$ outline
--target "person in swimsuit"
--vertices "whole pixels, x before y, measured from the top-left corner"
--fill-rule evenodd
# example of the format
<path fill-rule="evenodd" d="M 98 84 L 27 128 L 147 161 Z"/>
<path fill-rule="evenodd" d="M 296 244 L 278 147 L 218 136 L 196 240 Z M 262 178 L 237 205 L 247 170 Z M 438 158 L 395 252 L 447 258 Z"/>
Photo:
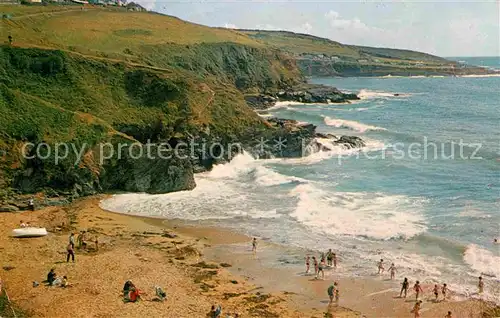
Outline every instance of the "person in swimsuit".
<path fill-rule="evenodd" d="M 318 272 L 318 262 L 315 256 L 313 256 L 313 261 L 315 270 L 315 274 L 317 278 Z"/>
<path fill-rule="evenodd" d="M 310 269 L 310 256 L 308 255 L 307 254 L 305 263 L 306 265 L 306 269 L 305 273 L 308 274 Z"/>
<path fill-rule="evenodd" d="M 393 280 L 395 278 L 395 274 L 396 270 L 395 265 L 396 264 L 392 263 L 388 270 L 390 271 L 391 280 Z"/>
<path fill-rule="evenodd" d="M 443 284 L 442 290 L 443 300 L 446 300 L 446 297 L 448 290 L 446 282 L 445 284 Z"/>
<path fill-rule="evenodd" d="M 405 276 L 403 283 L 402 282 L 402 287 L 400 293 L 400 297 L 401 299 L 402 295 L 404 291 L 404 296 L 406 299 L 407 295 L 407 292 L 409 285 L 408 279 Z"/>
<path fill-rule="evenodd" d="M 335 286 L 333 283 L 328 287 L 327 292 L 330 300 L 329 304 L 330 306 L 333 302 L 335 291 Z"/>
<path fill-rule="evenodd" d="M 339 301 L 339 297 L 340 297 L 339 293 L 339 289 L 337 289 L 339 288 L 335 289 L 335 301 L 338 306 Z"/>
<path fill-rule="evenodd" d="M 329 249 L 327 253 L 327 265 L 331 267 L 332 265 L 333 258 L 333 254 L 331 249 Z"/>
<path fill-rule="evenodd" d="M 414 290 L 416 294 L 416 300 L 418 300 L 420 293 L 423 292 L 422 287 L 420 285 L 419 281 L 416 281 L 415 285 L 414 286 Z"/>
<path fill-rule="evenodd" d="M 420 316 L 420 312 L 422 301 L 417 301 L 414 306 L 412 311 L 410 312 L 414 313 L 414 317 L 417 318 L 421 317 Z"/>
<path fill-rule="evenodd" d="M 252 250 L 253 254 L 256 254 L 257 248 L 257 239 L 255 238 L 253 238 L 252 243 Z"/>
<path fill-rule="evenodd" d="M 436 283 L 433 289 L 433 290 L 435 297 L 435 302 L 437 302 L 438 301 L 439 289 L 438 285 Z"/>
<path fill-rule="evenodd" d="M 479 277 L 478 286 L 478 290 L 479 294 L 482 294 L 484 290 L 484 283 L 481 276 Z"/>
<path fill-rule="evenodd" d="M 323 259 L 319 264 L 318 266 L 318 270 L 316 278 L 318 279 L 319 277 L 320 272 L 323 280 L 324 278 L 324 269 L 325 263 Z"/>
<path fill-rule="evenodd" d="M 383 274 L 384 270 L 385 270 L 383 264 L 383 260 L 382 258 L 378 264 L 378 274 Z"/>
<path fill-rule="evenodd" d="M 334 252 L 332 256 L 333 258 L 333 264 L 334 268 L 337 268 L 337 257 L 335 253 Z"/>

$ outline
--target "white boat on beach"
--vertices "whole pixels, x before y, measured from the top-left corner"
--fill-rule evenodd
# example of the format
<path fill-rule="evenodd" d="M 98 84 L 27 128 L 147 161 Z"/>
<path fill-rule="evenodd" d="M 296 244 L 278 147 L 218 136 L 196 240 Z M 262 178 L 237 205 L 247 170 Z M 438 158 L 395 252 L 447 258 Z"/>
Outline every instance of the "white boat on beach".
<path fill-rule="evenodd" d="M 26 227 L 24 228 L 18 228 L 13 230 L 12 232 L 12 236 L 15 237 L 21 238 L 26 237 L 37 237 L 46 236 L 48 231 L 44 228 Z"/>

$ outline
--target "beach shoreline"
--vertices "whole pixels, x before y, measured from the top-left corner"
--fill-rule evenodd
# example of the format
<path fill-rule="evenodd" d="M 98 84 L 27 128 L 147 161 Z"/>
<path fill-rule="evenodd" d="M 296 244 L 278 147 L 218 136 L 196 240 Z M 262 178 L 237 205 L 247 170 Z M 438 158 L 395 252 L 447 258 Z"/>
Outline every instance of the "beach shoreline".
<path fill-rule="evenodd" d="M 333 274 L 329 269 L 325 280 L 318 280 L 297 271 L 300 265 L 287 263 L 287 255 L 299 255 L 304 251 L 259 240 L 257 255 L 252 257 L 249 237 L 227 230 L 190 224 L 186 222 L 126 215 L 103 210 L 99 206 L 100 201 L 108 196 L 97 196 L 79 200 L 68 206 L 50 207 L 32 212 L 0 214 L 0 219 L 5 226 L 0 230 L 0 240 L 3 256 L 1 277 L 13 303 L 33 317 L 61 317 L 71 311 L 75 317 L 115 317 L 116 313 L 126 309 L 132 318 L 145 313 L 153 314 L 164 313 L 167 307 L 170 314 L 165 317 L 203 317 L 212 304 L 222 304 L 223 314 L 239 312 L 240 317 L 323 317 L 328 311 L 335 317 L 401 317 L 408 316 L 413 302 L 411 293 L 406 302 L 393 297 L 398 293 L 394 284 L 377 278 L 351 277 Z M 422 317 L 444 316 L 447 310 L 452 310 L 456 317 L 479 317 L 487 304 L 472 300 L 456 302 L 425 303 Z M 135 304 L 124 304 L 119 294 L 123 283 L 129 279 L 146 292 L 145 299 L 150 299 L 155 284 L 162 286 L 170 299 L 163 303 L 145 301 Z M 65 249 L 70 231 L 76 232 L 83 229 L 87 230 L 90 236 L 99 238 L 99 250 L 76 251 L 76 264 L 65 262 Z M 10 232 L 22 220 L 47 228 L 50 234 L 46 237 L 20 240 L 10 237 Z M 43 286 L 32 287 L 32 281 L 42 281 L 51 267 L 55 267 L 58 274 L 67 276 L 74 286 L 70 288 L 47 287 Z M 334 280 L 339 282 L 341 293 L 339 306 L 328 307 L 327 285 Z M 231 264 L 224 268 L 219 264 Z"/>

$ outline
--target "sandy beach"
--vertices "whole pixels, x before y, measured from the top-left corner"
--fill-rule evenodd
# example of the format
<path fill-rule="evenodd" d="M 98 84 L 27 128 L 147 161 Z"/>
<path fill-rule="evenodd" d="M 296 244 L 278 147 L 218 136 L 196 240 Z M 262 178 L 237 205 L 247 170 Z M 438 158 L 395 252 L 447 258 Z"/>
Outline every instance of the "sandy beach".
<path fill-rule="evenodd" d="M 68 206 L 50 207 L 38 211 L 18 213 L 0 213 L 0 243 L 1 263 L 0 277 L 14 307 L 18 309 L 15 316 L 48 317 L 136 317 L 145 316 L 172 317 L 205 317 L 213 304 L 223 306 L 223 316 L 238 313 L 242 317 L 414 317 L 410 312 L 414 302 L 412 293 L 406 300 L 395 297 L 400 293 L 391 281 L 377 277 L 355 278 L 338 275 L 332 270 L 327 270 L 325 280 L 318 280 L 276 260 L 291 253 L 303 253 L 299 250 L 259 241 L 257 256 L 252 256 L 249 237 L 219 229 L 189 226 L 180 222 L 134 217 L 101 210 L 99 203 L 103 196 L 79 200 Z M 478 301 L 450 301 L 435 303 L 428 300 L 431 296 L 430 287 L 424 286 L 422 317 L 443 317 L 449 309 L 455 317 L 481 317 L 488 305 Z M 76 262 L 65 263 L 69 232 L 88 231 L 88 251 L 76 250 Z M 49 235 L 38 238 L 17 239 L 10 236 L 12 230 L 22 221 L 47 228 Z M 66 275 L 73 286 L 66 288 L 44 286 L 33 287 L 33 281 L 42 282 L 53 267 L 58 276 Z M 144 293 L 139 303 L 123 303 L 121 292 L 124 282 L 130 279 Z M 339 305 L 328 306 L 327 288 L 332 280 L 338 281 L 341 294 Z M 154 286 L 160 286 L 167 292 L 167 301 L 154 302 Z M 14 311 L 9 308 L 2 314 L 7 317 Z M 98 239 L 98 251 L 94 241 Z"/>

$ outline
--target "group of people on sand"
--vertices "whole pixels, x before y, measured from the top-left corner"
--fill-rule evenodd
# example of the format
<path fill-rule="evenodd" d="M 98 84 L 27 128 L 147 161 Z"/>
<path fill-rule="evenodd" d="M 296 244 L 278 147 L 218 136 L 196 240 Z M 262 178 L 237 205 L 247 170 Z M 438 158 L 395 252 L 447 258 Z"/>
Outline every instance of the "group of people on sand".
<path fill-rule="evenodd" d="M 416 302 L 411 312 L 414 313 L 415 317 L 416 318 L 420 317 L 420 311 L 422 304 L 422 300 L 418 300 L 423 293 L 423 289 L 419 281 L 416 281 L 413 287 L 415 294 L 415 298 Z M 434 302 L 439 302 L 439 293 L 441 293 L 442 297 L 441 301 L 445 301 L 447 298 L 449 292 L 449 288 L 445 282 L 441 287 L 435 284 L 432 290 L 434 297 Z M 399 297 L 403 297 L 403 293 L 406 299 L 409 286 L 408 278 L 405 277 L 402 286 Z M 484 289 L 484 283 L 482 278 L 480 275 L 478 283 L 478 290 L 479 294 L 483 293 Z M 449 311 L 445 318 L 452 318 L 452 313 Z"/>
<path fill-rule="evenodd" d="M 381 259 L 380 260 L 378 263 L 378 274 L 380 275 L 384 273 L 385 272 L 384 261 L 385 260 Z M 397 271 L 394 263 L 392 263 L 388 269 L 388 270 L 390 273 L 391 280 L 393 280 Z"/>
<path fill-rule="evenodd" d="M 56 271 L 55 273 L 55 268 L 51 268 L 51 269 L 47 275 L 47 277 L 46 281 L 48 286 L 59 286 L 64 288 L 72 286 L 69 282 L 68 278 L 65 274 L 62 278 L 57 276 Z M 38 282 L 33 282 L 33 287 L 37 287 L 39 285 Z"/>
<path fill-rule="evenodd" d="M 68 244 L 66 249 L 67 251 L 67 256 L 66 260 L 68 263 L 71 257 L 72 262 L 75 262 L 75 248 L 86 250 L 88 245 L 87 243 L 88 241 L 87 232 L 85 231 L 80 231 L 80 232 L 76 239 L 76 244 L 75 241 L 75 235 L 72 231 L 70 234 Z M 95 245 L 95 249 L 97 252 L 99 248 L 99 244 L 97 236 L 96 236 L 94 240 Z"/>
<path fill-rule="evenodd" d="M 316 278 L 319 279 L 320 273 L 323 280 L 324 278 L 324 268 L 328 266 L 329 267 L 337 268 L 337 256 L 335 252 L 334 254 L 330 248 L 327 253 L 321 253 L 319 263 L 318 260 L 314 255 L 312 258 Z M 306 270 L 305 273 L 308 274 L 310 270 L 310 264 L 311 258 L 308 254 L 305 259 Z"/>

